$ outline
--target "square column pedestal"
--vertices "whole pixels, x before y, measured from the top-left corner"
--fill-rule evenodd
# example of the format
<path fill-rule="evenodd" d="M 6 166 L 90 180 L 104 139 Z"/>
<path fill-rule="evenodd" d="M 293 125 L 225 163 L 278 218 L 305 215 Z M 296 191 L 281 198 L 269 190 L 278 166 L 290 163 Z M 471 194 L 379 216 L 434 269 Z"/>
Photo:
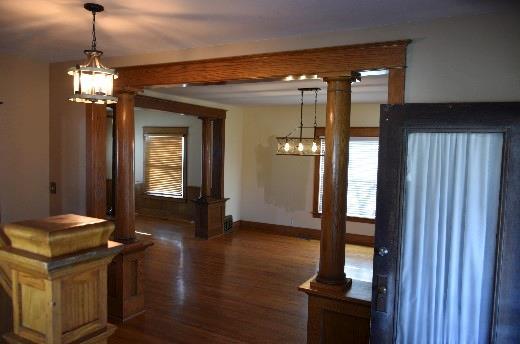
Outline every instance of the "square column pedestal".
<path fill-rule="evenodd" d="M 307 344 L 314 344 L 322 343 L 333 344 L 365 344 L 369 343 L 370 333 L 370 320 L 372 285 L 371 283 L 357 280 L 352 280 L 352 286 L 347 290 L 345 288 L 326 285 L 315 281 L 315 276 L 298 287 L 300 291 L 305 292 L 308 296 L 308 313 L 307 336 Z"/>
<path fill-rule="evenodd" d="M 147 248 L 154 244 L 151 240 L 143 239 L 138 239 L 130 243 L 125 243 L 121 253 L 116 256 L 108 268 L 108 317 L 111 322 L 120 323 L 139 315 L 145 311 L 144 284 L 145 280 L 144 269 L 145 252 Z"/>
<path fill-rule="evenodd" d="M 62 215 L 39 220 L 24 221 L 5 225 L 4 231 L 11 244 L 0 249 L 0 262 L 8 265 L 11 275 L 13 316 L 13 332 L 6 334 L 3 338 L 9 343 L 106 343 L 107 338 L 114 332 L 116 327 L 107 323 L 107 266 L 116 254 L 121 251 L 123 245 L 107 240 L 114 229 L 113 223 L 103 220 L 75 215 Z"/>
<path fill-rule="evenodd" d="M 206 197 L 202 197 L 192 202 L 194 202 L 196 206 L 195 231 L 195 236 L 203 239 L 207 239 L 221 235 L 224 233 L 225 204 L 228 198 L 221 199 L 217 199 Z"/>

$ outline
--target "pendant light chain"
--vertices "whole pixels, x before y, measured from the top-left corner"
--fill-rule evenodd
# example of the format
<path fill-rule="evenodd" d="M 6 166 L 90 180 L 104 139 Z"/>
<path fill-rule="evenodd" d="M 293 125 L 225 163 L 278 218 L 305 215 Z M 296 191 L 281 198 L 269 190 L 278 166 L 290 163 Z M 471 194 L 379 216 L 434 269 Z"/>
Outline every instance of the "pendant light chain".
<path fill-rule="evenodd" d="M 301 143 L 303 128 L 303 114 L 304 96 L 304 90 L 301 90 L 301 96 L 300 113 L 300 141 Z"/>
<path fill-rule="evenodd" d="M 92 13 L 93 17 L 92 24 L 92 50 L 94 51 L 98 50 L 96 49 L 97 47 L 96 30 L 95 24 L 96 16 L 96 12 L 93 11 Z"/>
<path fill-rule="evenodd" d="M 301 92 L 300 107 L 300 123 L 287 135 L 283 137 L 277 137 L 277 155 L 286 155 L 309 156 L 318 156 L 322 155 L 322 150 L 318 139 L 314 135 L 311 137 L 304 137 L 303 132 L 304 129 L 310 129 L 314 128 L 314 134 L 316 133 L 317 123 L 317 100 L 319 88 L 311 87 L 297 89 Z M 304 100 L 305 92 L 311 92 L 311 91 L 315 93 L 314 98 L 314 126 L 304 126 L 303 117 Z M 298 131 L 299 131 L 298 135 L 291 136 Z"/>
<path fill-rule="evenodd" d="M 317 126 L 317 101 L 318 91 L 316 88 L 315 92 L 315 96 L 314 109 L 314 128 L 318 127 Z"/>

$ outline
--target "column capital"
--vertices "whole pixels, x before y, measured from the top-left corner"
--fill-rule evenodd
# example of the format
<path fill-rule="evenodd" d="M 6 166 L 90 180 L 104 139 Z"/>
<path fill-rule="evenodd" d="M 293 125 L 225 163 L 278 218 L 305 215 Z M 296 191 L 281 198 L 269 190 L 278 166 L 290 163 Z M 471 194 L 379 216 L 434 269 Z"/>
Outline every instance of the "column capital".
<path fill-rule="evenodd" d="M 327 73 L 320 75 L 323 79 L 327 83 L 339 81 L 344 81 L 349 82 L 351 83 L 362 79 L 359 72 L 344 72 L 342 73 Z"/>
<path fill-rule="evenodd" d="M 139 92 L 143 91 L 143 88 L 129 87 L 120 87 L 122 88 L 118 88 L 114 91 L 114 95 L 117 96 L 118 96 L 122 94 L 127 94 L 134 95 L 134 96 Z"/>

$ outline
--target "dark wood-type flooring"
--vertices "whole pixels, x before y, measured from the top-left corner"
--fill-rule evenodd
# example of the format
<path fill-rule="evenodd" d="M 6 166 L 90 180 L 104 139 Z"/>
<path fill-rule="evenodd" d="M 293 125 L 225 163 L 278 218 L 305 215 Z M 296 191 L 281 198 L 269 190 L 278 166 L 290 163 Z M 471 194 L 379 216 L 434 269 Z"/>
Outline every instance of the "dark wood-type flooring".
<path fill-rule="evenodd" d="M 147 312 L 130 320 L 119 328 L 108 343 L 306 343 L 307 295 L 297 291 L 297 287 L 316 272 L 319 255 L 319 241 L 274 235 L 254 230 L 241 230 L 207 241 L 194 238 L 194 227 L 189 224 L 139 217 L 137 221 L 137 231 L 151 234 L 155 244 L 148 250 L 145 267 Z M 371 248 L 347 245 L 347 276 L 370 281 L 372 272 Z"/>

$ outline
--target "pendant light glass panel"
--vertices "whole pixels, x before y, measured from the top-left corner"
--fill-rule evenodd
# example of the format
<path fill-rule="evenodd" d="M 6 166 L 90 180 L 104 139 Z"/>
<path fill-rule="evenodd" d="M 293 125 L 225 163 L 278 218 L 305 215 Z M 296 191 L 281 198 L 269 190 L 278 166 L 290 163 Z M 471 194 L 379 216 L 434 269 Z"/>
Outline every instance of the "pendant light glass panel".
<path fill-rule="evenodd" d="M 117 102 L 117 97 L 113 97 L 113 80 L 117 79 L 117 75 L 114 69 L 108 68 L 102 65 L 99 59 L 101 52 L 97 51 L 86 51 L 85 53 L 88 57 L 88 62 L 84 65 L 78 65 L 69 69 L 67 73 L 73 77 L 74 94 L 68 99 L 77 102 L 103 104 L 111 104 Z"/>

